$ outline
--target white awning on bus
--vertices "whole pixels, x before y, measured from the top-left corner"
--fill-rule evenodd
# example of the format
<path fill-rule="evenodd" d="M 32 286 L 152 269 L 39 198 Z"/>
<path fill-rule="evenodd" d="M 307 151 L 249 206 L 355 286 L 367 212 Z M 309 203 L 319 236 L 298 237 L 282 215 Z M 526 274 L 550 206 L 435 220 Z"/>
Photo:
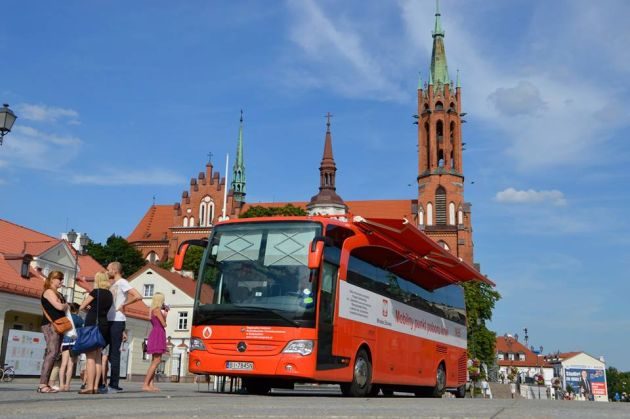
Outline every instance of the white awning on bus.
<path fill-rule="evenodd" d="M 390 245 L 399 248 L 400 252 L 417 266 L 419 265 L 424 271 L 423 280 L 425 288 L 436 289 L 449 284 L 473 281 L 479 281 L 494 286 L 495 284 L 470 265 L 454 256 L 406 220 L 388 219 L 367 219 L 360 217 L 354 217 L 353 221 L 357 227 L 366 232 L 376 234 Z M 408 264 L 403 264 L 400 269 L 411 269 Z"/>

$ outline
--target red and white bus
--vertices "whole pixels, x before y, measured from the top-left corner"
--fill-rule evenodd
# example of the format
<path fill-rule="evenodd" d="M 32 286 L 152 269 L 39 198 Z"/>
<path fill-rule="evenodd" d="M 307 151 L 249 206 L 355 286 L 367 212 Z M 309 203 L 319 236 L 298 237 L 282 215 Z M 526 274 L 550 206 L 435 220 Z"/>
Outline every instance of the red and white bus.
<path fill-rule="evenodd" d="M 493 284 L 477 271 L 449 253 L 406 220 L 314 217 L 278 217 L 230 220 L 216 224 L 207 242 L 185 242 L 180 247 L 174 266 L 180 269 L 188 244 L 202 244 L 207 246 L 197 281 L 188 369 L 191 373 L 239 377 L 249 393 L 266 394 L 273 388 L 292 388 L 295 382 L 339 383 L 344 395 L 360 397 L 402 391 L 429 396 L 440 396 L 449 388 L 463 396 L 467 369 L 466 315 L 462 282 L 478 280 Z"/>

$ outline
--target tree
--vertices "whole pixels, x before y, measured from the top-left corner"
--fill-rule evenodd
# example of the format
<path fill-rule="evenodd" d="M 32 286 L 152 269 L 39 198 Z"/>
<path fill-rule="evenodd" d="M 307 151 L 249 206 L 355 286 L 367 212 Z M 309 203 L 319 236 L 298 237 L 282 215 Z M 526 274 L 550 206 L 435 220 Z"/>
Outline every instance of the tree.
<path fill-rule="evenodd" d="M 251 206 L 248 210 L 241 214 L 240 214 L 239 218 L 267 217 L 272 216 L 304 216 L 308 213 L 302 208 L 291 205 L 293 204 L 288 204 L 283 207 L 273 207 L 255 206 Z"/>
<path fill-rule="evenodd" d="M 485 322 L 491 320 L 493 310 L 497 301 L 501 298 L 500 294 L 489 285 L 481 282 L 474 281 L 463 283 L 467 313 L 468 329 L 468 351 L 469 357 L 478 359 L 487 365 L 491 365 L 495 362 L 496 358 L 495 350 L 496 336 L 495 332 L 491 331 L 486 327 Z"/>
<path fill-rule="evenodd" d="M 630 393 L 630 372 L 622 372 L 618 371 L 615 367 L 609 367 L 606 371 L 606 376 L 608 395 L 609 398 L 614 396 L 616 392 L 617 393 L 622 394 L 623 392 Z"/>
<path fill-rule="evenodd" d="M 127 277 L 135 272 L 145 265 L 146 261 L 143 257 L 141 252 L 131 245 L 123 237 L 114 235 L 108 238 L 105 244 L 95 243 L 89 244 L 86 248 L 88 254 L 103 266 L 105 267 L 112 262 L 117 261 L 122 264 L 123 272 L 123 276 Z"/>

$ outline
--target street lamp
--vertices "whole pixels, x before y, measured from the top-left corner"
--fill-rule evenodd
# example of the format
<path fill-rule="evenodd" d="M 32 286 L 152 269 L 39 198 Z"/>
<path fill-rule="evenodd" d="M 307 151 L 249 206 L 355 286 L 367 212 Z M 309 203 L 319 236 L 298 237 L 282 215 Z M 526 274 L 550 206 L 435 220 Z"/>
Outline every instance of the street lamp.
<path fill-rule="evenodd" d="M 87 234 L 83 233 L 79 237 L 78 233 L 72 228 L 66 235 L 68 242 L 73 246 L 73 248 L 78 236 L 79 238 L 79 249 L 75 249 L 74 277 L 73 282 L 72 289 L 71 302 L 74 302 L 74 298 L 76 289 L 76 284 L 78 273 L 78 258 L 81 253 L 81 255 L 85 254 L 85 247 L 89 244 L 91 240 Z"/>
<path fill-rule="evenodd" d="M 17 117 L 11 109 L 10 109 L 8 104 L 4 104 L 2 108 L 0 108 L 0 147 L 2 144 L 4 135 L 10 132 Z"/>

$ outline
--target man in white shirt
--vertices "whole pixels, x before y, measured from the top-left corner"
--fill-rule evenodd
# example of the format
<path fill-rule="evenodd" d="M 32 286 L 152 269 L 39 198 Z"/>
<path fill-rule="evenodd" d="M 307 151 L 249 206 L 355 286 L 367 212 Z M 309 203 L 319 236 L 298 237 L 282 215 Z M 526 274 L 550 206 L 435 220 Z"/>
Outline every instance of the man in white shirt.
<path fill-rule="evenodd" d="M 120 368 L 120 350 L 123 340 L 123 335 L 126 328 L 126 324 L 125 307 L 142 298 L 137 290 L 132 287 L 126 279 L 122 277 L 122 265 L 118 262 L 113 262 L 108 265 L 107 270 L 110 277 L 113 278 L 113 284 L 110 290 L 113 296 L 114 302 L 107 315 L 110 327 L 110 338 L 111 340 L 109 350 L 110 373 L 109 392 L 120 392 L 124 390 L 119 386 Z"/>

